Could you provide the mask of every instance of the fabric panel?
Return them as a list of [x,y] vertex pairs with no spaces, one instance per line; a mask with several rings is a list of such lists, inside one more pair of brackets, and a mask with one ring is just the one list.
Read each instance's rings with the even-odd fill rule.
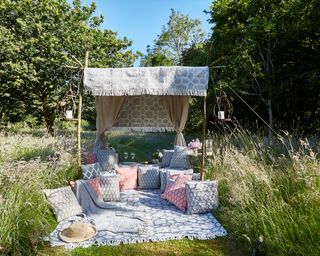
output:
[[175,145],[184,146],[186,146],[186,142],[182,133],[184,129],[187,120],[188,114],[189,100],[190,96],[163,96],[162,98],[164,106],[166,109],[169,117],[171,121],[173,127],[177,134],[175,140]]
[[138,179],[139,189],[159,189],[160,187],[160,178],[159,167],[155,165],[151,166],[139,166],[138,171]]
[[191,181],[186,183],[186,188],[188,207],[187,214],[193,214],[206,213],[210,212],[218,207],[218,181]]
[[70,187],[61,187],[63,188],[53,189],[44,189],[43,191],[45,194],[52,208],[58,222],[59,222],[65,219],[82,213],[82,209],[75,195],[72,191]]
[[90,92],[95,96],[99,96],[146,95],[181,95],[206,96],[207,92],[209,76],[209,71],[208,67],[194,67],[173,66],[169,67],[142,67],[120,68],[85,68],[84,73],[84,85],[86,90]]

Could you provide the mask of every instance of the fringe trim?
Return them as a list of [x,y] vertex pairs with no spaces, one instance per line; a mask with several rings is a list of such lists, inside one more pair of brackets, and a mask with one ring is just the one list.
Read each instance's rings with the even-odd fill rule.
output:
[[227,232],[217,232],[217,234],[213,235],[177,235],[169,236],[162,238],[131,238],[119,240],[101,241],[86,241],[79,243],[68,243],[64,245],[58,244],[51,244],[52,247],[58,246],[62,246],[67,249],[74,249],[80,247],[86,248],[92,246],[92,245],[103,246],[117,246],[121,244],[121,243],[126,244],[140,243],[151,242],[161,242],[171,240],[178,240],[186,238],[190,240],[195,240],[193,239],[202,240],[210,240],[218,237],[222,237],[227,235]]
[[170,127],[113,127],[112,126],[111,131],[118,131],[135,132],[173,132],[174,130],[174,128]]
[[122,89],[115,89],[111,90],[105,89],[96,89],[86,86],[85,89],[86,92],[93,95],[94,96],[131,96],[148,95],[167,96],[165,95],[182,96],[207,96],[207,90],[205,89],[157,89],[151,88],[147,89],[139,88],[126,90]]

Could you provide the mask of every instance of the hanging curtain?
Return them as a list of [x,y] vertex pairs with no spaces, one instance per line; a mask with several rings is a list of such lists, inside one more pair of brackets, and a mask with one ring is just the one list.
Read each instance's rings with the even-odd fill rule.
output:
[[104,132],[111,129],[118,119],[120,115],[121,110],[123,107],[126,100],[127,96],[96,96],[95,98],[96,110],[97,114],[96,123],[97,132],[96,136],[95,149],[96,150],[101,147],[102,143],[102,137]]
[[189,96],[162,96],[165,109],[166,109],[173,127],[177,134],[175,140],[175,145],[184,146],[186,146],[186,142],[182,133],[184,129],[187,119],[188,116]]

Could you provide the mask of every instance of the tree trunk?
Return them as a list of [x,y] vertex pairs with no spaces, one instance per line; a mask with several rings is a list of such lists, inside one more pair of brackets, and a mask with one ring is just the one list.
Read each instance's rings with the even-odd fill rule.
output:
[[268,133],[269,141],[269,145],[272,145],[272,133],[273,123],[273,119],[272,104],[271,99],[270,97],[267,101],[268,114],[269,122]]
[[55,115],[54,111],[45,104],[43,106],[43,116],[45,120],[46,126],[48,133],[52,136],[54,136],[54,125]]

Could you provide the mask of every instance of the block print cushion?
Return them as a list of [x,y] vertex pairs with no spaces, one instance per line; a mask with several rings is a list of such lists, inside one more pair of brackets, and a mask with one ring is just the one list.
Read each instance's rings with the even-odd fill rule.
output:
[[116,172],[120,175],[120,179],[119,183],[120,191],[128,190],[129,189],[133,189],[137,188],[137,184],[138,178],[137,172],[138,166],[119,166],[115,168]]
[[218,207],[218,181],[191,181],[186,183],[186,189],[188,206],[187,213],[190,214],[207,213]]
[[97,157],[98,156],[94,153],[88,153],[84,156],[84,160],[85,164],[92,164],[98,162]]
[[59,222],[65,219],[82,213],[82,208],[79,203],[75,195],[69,186],[68,187],[64,187],[56,189],[44,189],[43,191],[45,194],[52,208],[58,222]]
[[108,148],[106,149],[99,149],[97,152],[97,159],[100,164],[102,171],[113,172],[113,170],[115,166],[117,163],[117,158],[115,150],[112,148]]
[[156,165],[152,166],[139,166],[138,171],[138,179],[139,189],[159,189],[160,187],[160,178],[159,167]]
[[100,183],[100,178],[99,176],[93,179],[86,180],[85,182],[89,184],[90,186],[95,192],[98,197],[101,197],[102,195],[102,191]]
[[162,168],[167,167],[170,165],[170,162],[172,158],[172,156],[174,152],[174,150],[170,150],[164,149],[163,151],[163,155],[161,163],[161,166]]
[[169,168],[178,168],[189,169],[191,166],[188,154],[187,149],[186,147],[176,146],[175,147],[174,152],[171,159],[170,163]]
[[120,201],[120,197],[119,182],[120,178],[119,175],[118,175],[114,173],[108,173],[100,176],[100,181],[102,193],[103,200],[106,201]]
[[91,179],[92,179],[100,175],[101,167],[100,169],[100,165],[97,161],[97,163],[85,165],[81,165],[81,166],[83,177],[84,180]]
[[160,181],[161,185],[160,189],[162,194],[165,191],[167,182],[167,174],[168,172],[173,173],[178,173],[180,172],[184,174],[191,174],[193,173],[193,169],[187,169],[177,168],[173,169],[169,168],[162,168],[164,169],[160,169]]
[[186,182],[192,180],[192,175],[185,174],[178,174],[175,179],[175,180],[172,185],[169,185],[168,190],[165,191],[165,196],[168,201],[172,203],[179,209],[184,212],[187,210],[187,199],[186,186]]

